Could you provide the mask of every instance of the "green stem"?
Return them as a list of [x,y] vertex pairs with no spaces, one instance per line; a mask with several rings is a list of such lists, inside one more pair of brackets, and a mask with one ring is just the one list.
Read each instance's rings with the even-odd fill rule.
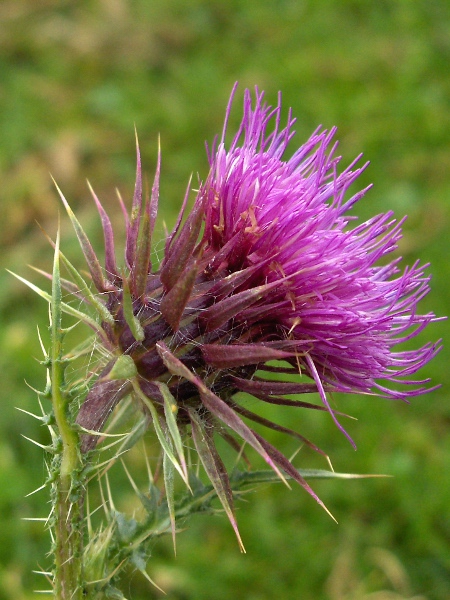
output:
[[82,518],[79,493],[80,487],[77,475],[80,471],[81,461],[78,449],[78,436],[71,423],[68,411],[68,400],[64,392],[63,335],[62,325],[61,290],[59,270],[59,233],[58,233],[55,251],[53,274],[51,312],[52,317],[51,372],[52,399],[55,418],[61,440],[59,473],[54,485],[55,535],[55,572],[54,585],[55,597],[59,600],[83,600],[82,559],[83,541],[82,534]]

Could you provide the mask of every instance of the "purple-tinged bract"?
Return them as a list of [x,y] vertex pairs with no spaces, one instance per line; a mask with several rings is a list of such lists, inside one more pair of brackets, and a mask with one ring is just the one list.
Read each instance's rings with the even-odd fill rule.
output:
[[[271,423],[240,405],[234,394],[246,391],[263,402],[327,411],[344,432],[326,396],[330,391],[373,394],[402,399],[429,391],[428,380],[416,381],[411,377],[439,351],[439,344],[427,344],[416,350],[403,350],[401,344],[415,336],[436,318],[431,314],[420,315],[417,304],[428,292],[429,278],[419,263],[401,270],[400,258],[388,259],[400,240],[402,221],[397,222],[389,212],[352,227],[348,211],[366,194],[368,187],[350,198],[346,193],[367,165],[357,166],[360,157],[339,173],[340,159],[336,154],[335,129],[327,131],[320,128],[288,159],[282,158],[294,135],[291,113],[284,128],[280,126],[281,104],[269,108],[257,89],[254,104],[249,90],[245,92],[243,121],[228,149],[224,140],[232,101],[228,107],[223,135],[209,151],[210,172],[197,193],[192,210],[185,216],[189,188],[178,222],[166,240],[164,257],[158,269],[151,269],[150,250],[159,193],[159,162],[150,198],[143,201],[140,153],[131,215],[126,217],[127,238],[123,270],[116,265],[112,227],[103,207],[94,195],[105,233],[106,269],[101,270],[96,256],[72,214],[92,277],[111,319],[102,320],[101,341],[112,357],[93,385],[79,411],[77,422],[86,429],[100,431],[114,406],[134,388],[130,382],[107,377],[121,353],[132,357],[140,392],[153,403],[162,421],[165,417],[162,385],[166,385],[177,405],[177,423],[184,435],[190,431],[203,463],[225,507],[232,511],[229,481],[212,439],[213,428],[238,450],[240,443],[234,434],[253,447],[281,477],[284,471],[314,495],[292,464],[247,423],[251,420],[294,436],[319,450],[299,433]],[[287,395],[318,392],[321,400],[318,405],[291,399]],[[94,447],[96,438],[85,433],[82,443],[83,451]]]

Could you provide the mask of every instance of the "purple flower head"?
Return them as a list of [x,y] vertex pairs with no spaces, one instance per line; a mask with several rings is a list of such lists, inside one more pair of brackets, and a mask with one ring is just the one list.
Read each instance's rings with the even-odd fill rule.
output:
[[[278,341],[277,347],[288,351],[295,348],[296,356],[289,361],[294,368],[300,364],[302,372],[314,380],[324,403],[328,407],[323,387],[325,383],[340,391],[366,393],[377,392],[386,397],[403,399],[429,391],[425,381],[414,381],[409,378],[433,357],[439,349],[436,344],[428,344],[415,351],[395,350],[395,346],[415,336],[435,318],[433,314],[417,315],[417,303],[429,290],[425,266],[418,263],[399,271],[400,257],[382,265],[376,264],[397,247],[402,225],[388,212],[350,229],[348,210],[367,193],[368,187],[350,198],[345,198],[347,190],[369,163],[355,169],[358,158],[341,173],[337,172],[340,157],[335,156],[334,128],[329,132],[318,128],[306,143],[286,162],[282,157],[294,134],[292,127],[295,121],[289,116],[287,126],[280,131],[280,102],[275,109],[263,104],[263,94],[257,94],[254,110],[251,95],[247,90],[244,102],[244,118],[229,150],[225,149],[223,137],[216,151],[210,154],[211,171],[201,193],[205,199],[207,247],[215,253],[213,261],[234,271],[265,262],[258,283],[280,281],[281,287],[271,289],[262,301]],[[404,383],[408,388],[399,391],[397,383]],[[271,122],[275,128],[267,134]]]
[[[138,151],[137,176],[130,218],[124,209],[127,235],[124,268],[117,267],[112,229],[108,216],[94,194],[104,230],[106,262],[103,270],[79,223],[67,206],[82,246],[98,296],[96,300],[78,284],[66,282],[67,289],[94,305],[101,318],[100,341],[110,354],[110,360],[99,373],[79,411],[77,421],[84,429],[101,431],[111,411],[125,395],[133,393],[139,400],[155,426],[162,421],[167,432],[172,425],[166,409],[168,396],[176,409],[176,425],[184,435],[191,435],[204,466],[233,524],[234,520],[230,483],[213,441],[215,431],[239,451],[242,439],[256,450],[277,473],[294,478],[320,502],[290,461],[248,424],[252,421],[293,436],[322,452],[297,432],[275,424],[241,406],[235,396],[241,390],[266,403],[321,410],[329,413],[344,433],[328,400],[328,391],[374,394],[403,399],[429,391],[428,380],[416,381],[411,377],[439,351],[439,344],[427,344],[417,350],[403,350],[400,344],[414,337],[435,319],[434,314],[419,315],[417,304],[429,292],[429,279],[419,262],[401,271],[398,257],[389,262],[388,255],[397,248],[402,226],[389,212],[350,228],[348,210],[363,197],[368,188],[348,198],[347,191],[367,165],[356,167],[360,157],[340,172],[333,130],[318,129],[289,159],[282,158],[294,134],[291,113],[285,127],[281,128],[281,102],[274,109],[263,103],[263,94],[257,90],[254,104],[250,91],[245,91],[243,120],[228,149],[224,140],[232,101],[228,106],[223,136],[209,151],[210,172],[197,193],[191,212],[185,217],[189,188],[174,232],[166,237],[164,257],[159,268],[152,268],[150,256],[159,192],[159,160],[150,197],[143,200],[140,157]],[[319,392],[319,404],[292,399],[291,394]],[[81,447],[86,452],[96,444],[95,436],[84,434]],[[121,357],[127,357],[125,375],[117,376]]]

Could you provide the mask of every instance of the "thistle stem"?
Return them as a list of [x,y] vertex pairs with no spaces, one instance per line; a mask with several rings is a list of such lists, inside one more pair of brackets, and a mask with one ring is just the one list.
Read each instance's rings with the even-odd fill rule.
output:
[[79,600],[83,599],[82,558],[83,541],[82,534],[82,517],[80,503],[80,482],[77,476],[80,472],[81,460],[78,448],[78,435],[71,422],[68,410],[68,399],[65,393],[63,347],[64,332],[62,328],[61,289],[59,269],[59,233],[58,231],[53,269],[51,312],[51,380],[53,409],[61,441],[59,453],[60,460],[59,471],[54,484],[53,493],[55,520],[55,563],[54,586],[55,597],[59,600]]
[[59,600],[79,600],[83,597],[82,590],[82,516],[80,508],[80,501],[74,481],[74,474],[78,472],[80,467],[80,461],[78,454],[77,436],[67,418],[66,406],[68,402],[61,392],[62,367],[60,359],[52,357],[52,393],[55,416],[62,442],[61,457],[59,475],[54,485],[55,497],[55,597]]

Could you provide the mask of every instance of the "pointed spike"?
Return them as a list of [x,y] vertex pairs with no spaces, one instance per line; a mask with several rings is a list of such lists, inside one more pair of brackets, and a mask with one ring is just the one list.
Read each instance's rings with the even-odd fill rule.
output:
[[[296,400],[292,400],[285,398],[268,395],[260,394],[262,393],[252,392],[252,395],[261,400],[270,404],[278,405],[283,406],[290,406],[300,408],[304,408],[313,410],[317,410],[323,412],[328,412],[327,407],[316,405],[316,404],[304,402]],[[355,418],[339,411],[334,411],[334,413],[355,420]],[[238,385],[238,389],[240,389]]]
[[159,586],[154,582],[145,570],[140,570],[141,574],[158,590],[162,593],[162,594],[167,595],[165,591]]
[[[269,380],[264,380],[256,377],[252,380],[248,380],[232,376],[231,380],[238,390],[248,393],[265,402],[278,405],[290,406],[328,412],[328,409],[324,406],[298,400],[293,400],[277,396],[274,394],[302,394],[317,393],[317,388],[316,384],[299,384],[288,382]],[[356,419],[350,415],[338,411],[334,411],[334,413],[347,418]],[[332,388],[326,387],[326,391],[336,391]]]
[[335,522],[337,522],[335,518],[309,485],[299,472],[280,451],[273,446],[266,440],[256,432],[253,432],[255,436],[270,456],[274,462],[280,466],[286,473],[301,485],[328,514]]
[[203,202],[198,198],[189,216],[177,238],[172,245],[160,273],[161,280],[167,291],[171,289],[176,282],[190,260],[199,235],[204,216]]
[[23,438],[27,440],[40,448],[48,452],[53,452],[53,450],[52,446],[42,444],[33,439],[28,437],[23,434],[21,434]]
[[200,459],[232,526],[235,532],[241,552],[245,553],[245,549],[239,532],[234,509],[233,495],[228,475],[225,467],[215,446],[211,434],[203,424],[197,412],[188,408],[191,423],[193,439]]
[[[108,447],[109,448],[121,442],[125,438],[130,434],[128,433],[122,433],[114,434],[87,429],[79,425],[80,430],[84,433],[88,433],[90,435],[97,436],[102,438],[120,438],[115,442],[111,443]],[[120,454],[116,455],[119,456]]]
[[231,407],[243,416],[270,429],[284,433],[298,439],[316,452],[320,454],[328,460],[329,460],[328,455],[309,440],[297,432],[283,426],[277,424],[248,410],[233,402]]
[[156,221],[158,211],[160,188],[161,157],[161,143],[160,136],[158,136],[158,151],[157,164],[152,190],[150,202],[147,209],[149,211],[150,231],[151,235],[153,234],[154,228]]
[[164,409],[167,426],[169,431],[179,459],[181,467],[185,476],[184,480],[187,484],[189,490],[192,492],[188,484],[189,479],[183,447],[183,441],[177,424],[176,417],[178,410],[178,406],[167,385],[160,382],[156,383],[160,391],[164,401]]
[[39,406],[41,410],[43,417],[46,413],[45,412],[41,401],[39,397],[38,400]]
[[[112,511],[115,511],[116,509],[113,499],[111,489],[108,473],[105,473],[105,479],[107,488],[108,498],[109,505]],[[105,513],[106,511],[106,504],[105,506]]]
[[149,459],[147,451],[147,448],[144,444],[144,455],[147,471],[148,476],[149,480],[149,484],[153,486],[154,484],[154,478]]
[[234,464],[233,469],[237,467],[241,459],[242,459],[250,470],[251,468],[251,463],[246,454],[244,450],[247,443],[243,442],[239,443],[227,430],[222,430],[217,432],[237,454]]
[[201,315],[201,320],[205,325],[207,331],[212,331],[225,325],[227,321],[236,316],[242,311],[261,299],[266,297],[268,292],[280,285],[278,280],[271,283],[248,289],[228,297],[214,304],[205,310]]
[[122,278],[123,286],[123,311],[124,317],[130,329],[132,334],[137,341],[142,341],[145,336],[142,326],[138,318],[134,315],[133,308],[133,302],[132,297],[130,291],[128,279],[123,274]]
[[281,480],[289,487],[285,477],[278,468],[270,455],[254,434],[254,433],[235,412],[229,405],[207,388],[204,390],[200,390],[200,396],[205,407],[215,416],[237,433],[262,456],[267,463],[278,475]]
[[327,461],[329,465],[331,471],[334,472],[334,468],[332,464],[331,460],[329,456],[327,456]]
[[312,359],[309,354],[306,354],[305,359],[310,371],[311,376],[315,381],[321,398],[324,404],[338,428],[347,438],[350,442],[354,449],[356,450],[356,445],[354,441],[344,428],[339,422],[334,412],[329,404],[326,393],[317,370],[315,365]]
[[[70,281],[63,278],[61,278],[61,286],[68,292],[73,296],[77,296],[83,300],[86,300],[81,293],[77,285]],[[43,276],[51,282],[52,275],[45,271],[35,267],[32,265],[27,265],[37,273]]]
[[178,330],[181,319],[192,292],[198,272],[197,264],[195,263],[186,268],[178,280],[173,286],[168,293],[165,294],[160,305],[161,314],[174,331]]
[[[31,492],[25,495],[25,497],[29,497],[34,494],[37,493],[45,488],[46,488],[47,484],[45,482],[44,484],[37,488]],[[30,441],[32,441],[31,439]]]
[[185,474],[180,464],[176,458],[173,452],[170,441],[168,441],[160,424],[159,416],[152,402],[142,391],[136,381],[132,381],[132,385],[137,397],[141,399],[144,405],[149,409],[153,422],[153,426],[159,442],[163,450],[189,489],[189,483],[185,476]]
[[[47,390],[42,391],[37,389],[32,386],[26,381],[24,382],[27,387],[39,396],[48,397],[48,395]],[[44,363],[47,362],[47,364],[50,364],[46,361],[48,361],[48,357],[47,356],[44,362]],[[20,410],[22,409],[17,409]]]
[[97,509],[95,509],[92,513],[90,509],[89,490],[86,490],[85,503],[86,501],[86,511],[87,531],[88,539],[92,539],[93,537],[92,516]]
[[192,173],[188,182],[185,194],[180,211],[179,212],[175,226],[170,234],[166,233],[166,237],[165,250],[164,255],[168,257],[171,246],[173,240],[177,234],[181,224],[186,208],[190,190],[192,178]]
[[136,483],[129,472],[127,468],[123,459],[120,459],[121,464],[124,470],[133,489],[135,493],[139,496],[141,493]]
[[246,282],[254,275],[256,275],[261,268],[267,261],[262,261],[255,265],[249,266],[239,271],[235,271],[225,277],[220,277],[211,288],[210,293],[220,300],[236,292],[237,289]]
[[202,380],[189,370],[179,359],[174,356],[163,342],[157,342],[156,348],[168,370],[173,374],[184,378],[192,383],[198,388],[202,402],[207,409],[215,416],[227,425],[238,434],[257,451],[278,475],[282,481],[288,485],[284,477],[268,454],[255,437],[252,431],[232,409],[220,398],[207,387]]
[[271,360],[282,360],[291,357],[292,353],[265,346],[262,344],[250,344],[232,344],[228,345],[212,344],[204,344],[201,348],[203,356],[206,362],[212,366],[219,368],[229,368],[261,363]]
[[115,189],[116,193],[120,207],[121,209],[125,224],[125,229],[128,230],[129,226],[129,218],[127,210],[124,202],[119,189],[117,188]]
[[171,525],[173,549],[176,557],[176,524],[175,511],[174,488],[174,468],[172,463],[165,452],[163,458],[163,462],[164,484],[169,515]]
[[56,188],[74,228],[89,269],[94,284],[100,293],[107,291],[107,286],[104,279],[101,266],[89,240],[80,223],[73,212],[59,187],[54,179],[53,180]]
[[257,321],[261,321],[272,318],[274,314],[280,314],[280,311],[286,311],[287,302],[286,298],[277,302],[266,302],[254,305],[248,308],[243,310],[241,316],[240,315],[241,320],[250,323]]
[[[101,382],[97,381],[90,390],[79,411],[75,422],[86,430],[101,431],[110,414],[119,401],[129,393],[130,389],[130,385],[127,381],[119,380],[113,380],[111,381]],[[96,445],[98,438],[87,434],[82,436],[81,447],[81,451],[85,453]],[[108,365],[100,376],[104,373],[108,372],[110,366]]]
[[37,420],[44,422],[45,422],[46,418],[45,416],[40,416],[19,407],[13,407],[17,410],[34,418]]
[[37,333],[40,346],[43,353],[44,359],[48,359],[49,358],[47,352],[47,351],[43,342],[39,326],[38,324],[37,329]]
[[331,471],[316,469],[299,469],[298,471],[301,476],[305,478],[326,479],[342,479],[346,480],[353,479],[381,478],[394,477],[390,475],[380,474],[365,474],[343,473],[338,473],[333,470]]
[[100,216],[103,231],[105,248],[105,266],[107,277],[111,280],[119,275],[116,263],[115,251],[114,236],[111,222],[107,214],[92,187],[89,181],[86,181]]
[[[148,211],[146,210],[141,221],[136,248],[135,261],[132,268],[131,275],[131,282],[133,295],[137,298],[141,298],[144,294],[147,286],[148,276],[151,269],[151,236],[150,217]],[[145,204],[148,205],[148,199]]]
[[167,346],[162,341],[156,343],[156,349],[168,370],[174,375],[185,378],[188,381],[197,385],[201,385],[201,381],[196,377],[194,373],[189,370],[181,361],[172,354]]
[[[88,325],[102,336],[102,330],[100,326],[97,322],[86,314],[81,312],[69,305],[61,301],[61,307],[64,312],[74,317]],[[27,286],[44,299],[50,304],[51,304],[52,299],[51,295],[46,292],[20,276],[6,269],[9,273]]]
[[126,250],[126,262],[129,269],[132,270],[136,259],[136,248],[142,212],[142,175],[141,158],[137,133],[135,128],[136,148],[136,175],[135,186],[132,205],[130,222],[127,229]]
[[[75,295],[78,295],[91,304],[97,312],[101,319],[113,326],[114,324],[114,318],[100,299],[94,294],[91,291],[88,284],[77,269],[72,264],[60,250],[59,255],[64,265],[71,275],[75,282],[78,290],[78,293],[71,290],[71,286],[69,281],[68,291],[69,291]],[[64,280],[60,279],[61,286],[64,287],[63,284]]]
[[[128,450],[123,450],[125,451],[119,452],[101,463],[97,464],[90,469],[90,473],[95,471],[96,475],[100,478],[107,474],[110,468],[115,464],[119,457],[127,453]],[[99,450],[103,452],[103,448]],[[103,469],[102,473],[100,471]],[[94,477],[92,475],[91,479]]]
[[151,270],[151,250],[152,238],[158,210],[161,161],[161,153],[160,140],[158,137],[158,153],[157,164],[150,198],[146,197],[144,215],[140,223],[136,248],[136,252],[132,269],[133,275],[133,291],[137,297],[141,297],[144,293],[146,288],[148,276]]
[[251,380],[235,377],[233,377],[233,381],[240,390],[253,394],[259,393],[270,396],[273,395],[296,394],[317,393],[317,385],[315,384],[298,383],[272,380],[266,380],[259,378],[255,378]]

